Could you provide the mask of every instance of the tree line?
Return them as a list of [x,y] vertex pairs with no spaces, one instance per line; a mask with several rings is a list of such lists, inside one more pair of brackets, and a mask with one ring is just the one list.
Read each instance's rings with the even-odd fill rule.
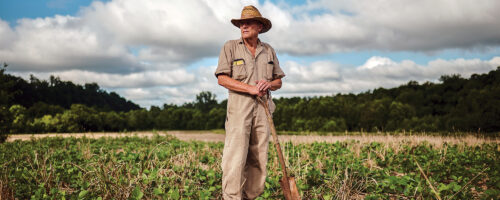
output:
[[275,115],[275,122],[278,129],[283,130],[306,131],[366,131],[370,132],[377,131],[402,131],[433,132],[500,132],[500,66],[496,69],[486,74],[473,74],[469,79],[463,78],[459,75],[445,75],[440,78],[440,83],[426,82],[422,84],[412,81],[398,87],[389,89],[380,88],[358,94],[339,94],[331,96],[298,98],[298,97],[277,99],[278,106]]
[[[439,83],[426,82],[421,84],[415,81],[390,89],[380,88],[357,94],[337,94],[329,96],[280,98],[274,99],[277,108],[273,116],[276,128],[283,131],[322,131],[326,132],[349,131],[383,132],[390,131],[445,132],[500,132],[500,66],[496,69],[484,74],[474,74],[468,78],[464,78],[459,75],[442,75]],[[5,133],[77,132],[100,131],[166,130],[204,130],[224,128],[227,100],[218,102],[215,95],[207,90],[198,94],[195,101],[180,105],[168,104],[161,106],[152,106],[148,109],[142,108],[112,92],[108,93],[104,91],[95,83],[80,85],[51,76],[49,81],[40,80],[32,75],[29,82],[5,73],[5,66],[0,72],[0,132]]]
[[40,103],[59,106],[65,109],[69,109],[74,104],[80,104],[106,111],[128,111],[141,108],[138,105],[120,96],[114,92],[109,93],[99,87],[98,83],[88,83],[81,85],[75,84],[70,81],[63,81],[59,78],[51,75],[49,80],[42,80],[30,74],[29,82],[19,77],[4,73],[8,65],[5,62],[0,72],[0,91],[2,95],[0,98],[0,105],[11,106],[17,104],[27,108],[35,106]]

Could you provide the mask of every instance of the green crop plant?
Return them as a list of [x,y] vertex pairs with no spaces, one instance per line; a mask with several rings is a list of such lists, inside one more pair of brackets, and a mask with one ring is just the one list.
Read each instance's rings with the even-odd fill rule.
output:
[[[90,139],[86,138],[64,138],[58,137],[8,142],[0,144],[0,186],[2,198],[33,199],[221,199],[221,179],[222,175],[220,167],[223,143],[194,142],[183,142],[171,136],[156,136],[152,138],[131,137]],[[361,143],[355,140],[346,142],[301,144],[283,143],[283,149],[291,174],[295,176],[303,199],[477,199],[500,199],[500,146],[496,142],[471,145],[444,143],[440,146],[423,143],[401,142],[390,145],[383,143]],[[274,147],[271,145],[269,151],[268,174],[265,185],[265,191],[259,199],[283,199],[279,183],[280,171]]]

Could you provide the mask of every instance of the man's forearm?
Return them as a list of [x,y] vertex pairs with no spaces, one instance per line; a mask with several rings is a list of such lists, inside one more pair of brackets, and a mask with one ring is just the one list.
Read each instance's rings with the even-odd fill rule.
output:
[[257,88],[256,90],[256,87],[233,79],[226,75],[222,74],[220,75],[218,75],[218,84],[228,89],[233,91],[245,93],[253,95],[258,95],[259,92]]
[[270,90],[274,91],[280,89],[282,85],[282,83],[281,79],[276,79],[270,82],[271,84]]

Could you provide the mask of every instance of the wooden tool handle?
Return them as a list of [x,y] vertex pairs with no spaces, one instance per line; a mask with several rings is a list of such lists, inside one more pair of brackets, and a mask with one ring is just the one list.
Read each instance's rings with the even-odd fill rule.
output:
[[286,200],[300,200],[301,198],[295,182],[295,179],[292,177],[288,177],[286,166],[281,149],[274,124],[272,118],[267,102],[269,101],[264,101],[261,97],[257,97],[257,99],[263,106],[264,107],[272,134],[274,143],[276,148],[280,163],[282,170],[283,176],[280,182],[281,188],[282,186],[284,196]]
[[287,180],[288,178],[285,162],[283,156],[278,138],[276,132],[274,124],[272,118],[267,102],[263,100],[262,99],[261,97],[257,97],[257,100],[264,106],[268,121],[269,125],[270,125],[271,131],[273,138],[274,143],[278,154],[280,164],[282,169],[283,175]]

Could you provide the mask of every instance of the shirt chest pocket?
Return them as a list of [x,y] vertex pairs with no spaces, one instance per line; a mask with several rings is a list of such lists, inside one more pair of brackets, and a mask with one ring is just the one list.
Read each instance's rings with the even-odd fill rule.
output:
[[236,80],[240,81],[244,80],[247,76],[246,64],[245,63],[243,59],[237,59],[233,61],[232,66],[232,78]]
[[274,65],[273,61],[270,61],[266,63],[265,74],[264,73],[265,78],[269,81],[272,81],[273,79],[273,75]]
[[265,64],[264,78],[268,79],[267,80],[267,81],[271,81],[273,80],[274,62],[274,58],[272,53],[268,50],[267,53],[267,58],[264,64]]

